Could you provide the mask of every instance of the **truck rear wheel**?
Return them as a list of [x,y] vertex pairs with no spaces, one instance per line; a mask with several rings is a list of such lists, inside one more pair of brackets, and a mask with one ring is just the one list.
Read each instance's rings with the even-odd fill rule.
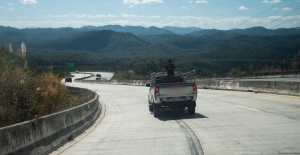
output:
[[188,109],[188,113],[192,115],[195,114],[195,107],[193,106],[189,106]]
[[153,114],[155,118],[156,116],[156,118],[160,116],[160,104],[157,105],[153,103],[152,106],[153,104]]
[[153,110],[153,105],[148,98],[149,111],[152,112]]
[[195,114],[195,109],[196,103],[195,102],[191,102],[193,103],[189,105],[188,108],[188,113],[192,115]]
[[152,112],[153,112],[153,105],[149,105],[149,111]]

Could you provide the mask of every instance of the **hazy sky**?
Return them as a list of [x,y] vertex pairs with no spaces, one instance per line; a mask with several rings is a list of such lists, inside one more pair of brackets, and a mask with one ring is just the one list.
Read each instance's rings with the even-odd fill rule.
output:
[[162,27],[166,26],[187,27],[198,27],[206,29],[220,29],[225,30],[235,28],[245,28],[257,26],[263,26],[270,29],[281,28],[300,27],[300,0],[0,0],[0,25],[21,28],[43,27],[44,28],[69,27],[80,27],[88,25],[100,26],[107,25],[128,25],[149,27],[150,26]]

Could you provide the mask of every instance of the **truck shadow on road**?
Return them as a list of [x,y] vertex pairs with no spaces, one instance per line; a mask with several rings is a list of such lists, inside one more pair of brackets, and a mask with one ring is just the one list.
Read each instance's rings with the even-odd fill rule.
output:
[[179,110],[175,110],[175,111],[167,109],[162,109],[160,115],[161,116],[157,118],[162,121],[166,121],[180,119],[203,119],[208,118],[208,117],[199,113],[195,112],[195,114],[193,115],[188,114],[188,113],[187,109]]

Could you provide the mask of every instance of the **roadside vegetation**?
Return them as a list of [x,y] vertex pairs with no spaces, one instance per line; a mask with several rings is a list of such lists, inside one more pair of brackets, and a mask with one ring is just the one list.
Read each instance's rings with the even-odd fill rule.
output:
[[81,104],[91,100],[94,96],[93,93],[69,89],[62,84],[61,83],[62,78],[49,71],[40,71],[33,67],[28,67],[24,65],[25,60],[17,56],[18,54],[12,52],[2,44],[0,44],[0,127],[6,126],[33,119],[64,110]]
[[[239,75],[241,76],[246,75],[276,73],[298,72],[300,71],[300,51],[295,54],[293,58],[289,60],[283,60],[285,61],[275,63],[271,61],[249,61],[219,60],[217,63],[213,62],[204,62],[188,60],[187,61],[177,60],[175,58],[175,65],[180,72],[186,72],[196,70],[197,76],[198,77],[226,76]],[[121,64],[115,68],[114,80],[148,80],[149,78],[150,72],[160,72],[164,71],[164,67],[168,59],[160,59],[156,61],[152,59],[141,59],[137,60],[134,60],[125,64],[122,59],[118,64]]]

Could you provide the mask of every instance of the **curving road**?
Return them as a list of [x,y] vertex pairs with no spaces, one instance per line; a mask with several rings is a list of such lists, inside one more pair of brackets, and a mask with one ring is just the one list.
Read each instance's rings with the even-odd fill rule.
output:
[[[95,75],[89,78],[83,79],[86,80],[95,80],[96,78],[96,74],[101,74],[102,79],[103,78],[106,78],[106,80],[111,80],[111,79],[114,75],[114,73],[112,72],[88,72],[86,73],[91,73]],[[87,75],[88,74],[84,75],[87,76]],[[74,75],[73,73],[72,75]]]
[[105,104],[106,108],[105,116],[101,122],[93,131],[85,135],[84,138],[75,143],[71,144],[67,147],[59,149],[52,154],[120,154],[124,155],[141,154],[177,154],[181,155],[192,154],[203,154],[207,155],[230,154],[300,154],[300,98],[298,97],[267,94],[258,94],[247,92],[241,92],[210,90],[205,90],[199,89],[196,111],[196,114],[192,116],[187,114],[187,110],[175,111],[163,110],[162,115],[159,119],[155,118],[148,110],[147,95],[148,87],[114,85],[88,84],[74,83],[74,86],[96,90],[100,97],[101,102]]

